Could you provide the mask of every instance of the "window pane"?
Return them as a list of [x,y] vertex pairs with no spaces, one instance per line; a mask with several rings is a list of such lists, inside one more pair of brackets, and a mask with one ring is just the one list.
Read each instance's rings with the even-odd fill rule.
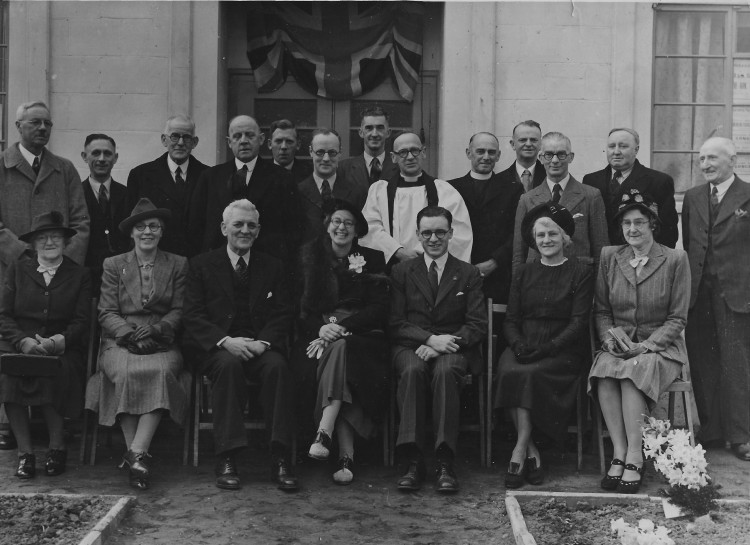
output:
[[261,127],[267,127],[274,121],[280,119],[287,119],[297,126],[302,126],[313,127],[317,126],[317,99],[311,99],[307,100],[301,99],[292,100],[256,98],[254,111],[255,113],[255,118]]
[[750,12],[738,12],[737,21],[736,51],[743,53],[750,53]]
[[655,102],[705,102],[724,103],[724,59],[656,58],[654,67],[655,87]]
[[690,12],[658,11],[656,15],[656,38],[655,55],[724,55],[725,12]]
[[724,136],[731,137],[729,127],[724,126],[724,106],[664,106],[656,105],[654,109],[653,125],[654,129],[654,140],[653,145],[655,150],[698,150],[701,144],[708,138],[712,136]]
[[750,155],[738,154],[736,163],[734,171],[738,176],[744,180],[750,179]]
[[673,177],[675,184],[675,192],[680,193],[684,192],[694,186],[704,182],[701,171],[698,165],[697,158],[698,154],[682,153],[654,153],[651,168],[664,172]]

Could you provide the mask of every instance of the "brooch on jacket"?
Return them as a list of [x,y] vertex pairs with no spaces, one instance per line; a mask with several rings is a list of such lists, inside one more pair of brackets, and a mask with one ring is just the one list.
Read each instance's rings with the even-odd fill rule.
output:
[[743,218],[748,216],[748,211],[740,208],[738,208],[738,209],[734,211],[734,213],[737,219]]
[[366,260],[362,255],[357,253],[358,254],[348,255],[349,266],[348,270],[357,273],[362,273],[363,269],[366,264]]

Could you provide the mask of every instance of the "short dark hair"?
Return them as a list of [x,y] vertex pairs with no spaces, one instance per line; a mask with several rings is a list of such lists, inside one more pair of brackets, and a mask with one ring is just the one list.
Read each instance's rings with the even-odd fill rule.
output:
[[88,146],[92,141],[99,140],[105,140],[109,142],[116,148],[116,144],[114,139],[106,134],[100,133],[94,133],[88,135],[85,139],[84,148]]
[[341,138],[338,132],[333,129],[328,128],[324,127],[314,129],[311,135],[310,141],[310,145],[312,148],[312,143],[316,135],[328,135],[332,134],[336,136],[339,142],[339,146],[341,146]]
[[272,122],[269,129],[269,139],[271,139],[275,130],[279,129],[284,130],[290,130],[290,129],[295,131],[295,137],[298,138],[296,127],[290,120],[286,119],[280,119]]
[[529,119],[521,122],[516,125],[513,129],[511,136],[514,136],[516,129],[521,126],[535,127],[535,128],[539,129],[540,133],[542,132],[541,127],[539,123],[533,120]]
[[418,229],[422,218],[427,217],[444,217],[448,222],[449,229],[452,228],[452,215],[450,211],[443,207],[439,206],[427,206],[418,212],[417,217],[417,227]]
[[379,106],[374,106],[363,109],[360,113],[360,121],[363,121],[365,117],[369,116],[374,117],[385,117],[386,121],[389,121],[389,113],[385,110]]

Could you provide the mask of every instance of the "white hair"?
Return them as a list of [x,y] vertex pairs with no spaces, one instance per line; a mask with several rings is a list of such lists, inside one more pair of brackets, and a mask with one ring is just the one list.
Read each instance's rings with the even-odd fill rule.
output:
[[192,118],[188,115],[184,114],[179,114],[172,116],[166,121],[164,130],[164,134],[168,135],[170,131],[170,126],[173,121],[183,121],[187,123],[191,126],[191,132],[195,135],[195,123]]
[[232,214],[235,209],[250,212],[254,212],[259,215],[259,213],[256,207],[252,202],[247,199],[240,199],[234,201],[227,205],[222,214],[222,218],[224,225],[228,224],[231,218]]
[[713,145],[717,146],[721,149],[731,157],[737,155],[736,149],[734,144],[732,140],[728,138],[724,137],[715,136],[710,138],[705,141],[701,147],[702,148],[707,145]]
[[537,224],[542,224],[542,226],[549,228],[557,228],[560,233],[562,237],[563,244],[563,248],[569,247],[572,243],[571,237],[567,234],[563,228],[548,216],[542,216],[536,219],[532,227],[532,234],[535,240],[536,234],[536,228]]
[[42,107],[47,110],[48,113],[51,113],[47,104],[42,101],[29,101],[21,104],[18,108],[16,112],[16,121],[22,121],[25,115],[28,110],[34,107]]

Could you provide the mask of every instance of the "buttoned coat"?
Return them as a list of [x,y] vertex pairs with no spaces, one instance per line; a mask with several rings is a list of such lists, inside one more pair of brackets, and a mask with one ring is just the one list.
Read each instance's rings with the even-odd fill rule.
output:
[[[522,181],[519,176],[516,167],[517,161],[514,161],[507,169],[499,173],[501,179],[505,182],[515,181],[523,185]],[[532,180],[532,189],[537,187],[545,181],[546,177],[546,170],[541,161],[537,159]]]
[[391,309],[389,323],[390,338],[393,344],[415,349],[424,344],[430,336],[448,334],[460,337],[456,342],[469,361],[473,373],[479,372],[482,362],[479,343],[486,338],[487,326],[487,316],[482,289],[482,279],[476,267],[460,260],[449,254],[438,288],[437,296],[433,297],[423,256],[399,263],[393,268],[391,276]]
[[684,364],[688,362],[685,342],[681,334],[686,326],[690,296],[690,270],[686,253],[654,242],[648,254],[648,261],[643,267],[640,277],[636,277],[636,270],[629,262],[635,257],[632,247],[628,245],[604,247],[602,251],[598,276],[595,288],[595,299],[594,316],[599,339],[607,339],[607,329],[620,326],[631,339],[636,339],[647,349],[668,359]]
[[[369,181],[369,175],[363,153],[356,156],[347,158],[341,161],[338,166],[338,172],[350,180],[369,187],[371,185]],[[392,162],[389,152],[386,152],[381,169],[381,174],[379,179],[389,180],[393,177],[398,175],[399,171],[398,166]]]
[[496,260],[497,268],[483,279],[483,291],[487,297],[492,297],[494,302],[503,304],[507,303],[511,279],[515,214],[520,197],[524,193],[523,184],[513,179],[494,172],[487,184],[486,192],[481,196],[473,190],[476,183],[468,172],[465,176],[448,181],[461,195],[468,209],[472,227],[473,241],[471,256],[471,264],[476,264],[492,259]]
[[[322,196],[312,175],[310,175],[298,185],[301,206],[306,218],[305,241],[310,241],[324,233],[323,219],[324,217]],[[362,209],[366,201],[368,193],[368,186],[359,182],[351,180],[338,173],[331,193],[333,198],[347,201],[358,209]]]
[[[732,311],[740,313],[750,313],[750,282],[747,277],[750,266],[750,185],[735,176],[735,181],[730,185],[721,202],[721,206],[712,228],[712,249],[714,257],[714,265],[724,300]],[[687,191],[683,200],[682,223],[683,247],[688,253],[692,277],[690,307],[695,304],[705,262],[708,243],[710,195],[710,184],[702,184]]]
[[[564,252],[567,257],[576,256],[582,263],[592,264],[595,272],[597,267],[602,248],[609,244],[604,203],[598,189],[581,184],[571,176],[560,198],[560,204],[569,210],[575,220],[575,232],[570,246]],[[529,248],[524,241],[521,231],[521,224],[526,213],[537,205],[548,202],[552,199],[552,194],[546,182],[521,196],[515,218],[513,253],[513,269],[520,263],[539,257],[538,251]]]
[[54,210],[59,211],[63,216],[65,225],[77,231],[64,250],[64,254],[80,265],[84,265],[89,238],[89,218],[80,178],[71,161],[55,155],[45,148],[42,156],[39,175],[35,175],[33,170],[21,153],[18,143],[14,143],[2,154],[0,162],[0,282],[3,277],[3,271],[23,254],[29,246],[17,238],[30,230],[32,221],[35,216]]
[[167,162],[168,152],[164,154],[153,161],[136,166],[129,174],[127,182],[127,210],[129,214],[141,198],[147,198],[158,208],[165,208],[171,210],[171,217],[167,220],[159,248],[167,252],[189,257],[197,253],[196,242],[188,238],[187,231],[188,222],[187,215],[191,198],[197,184],[200,174],[209,167],[190,155],[187,173],[183,173],[187,186],[186,191],[182,194],[177,187]]
[[674,196],[674,182],[671,176],[644,166],[636,159],[629,175],[622,183],[619,190],[614,195],[610,195],[610,182],[613,176],[611,165],[599,171],[587,174],[583,177],[583,184],[597,188],[601,193],[605,204],[606,216],[609,228],[609,241],[614,244],[621,241],[622,228],[613,221],[618,210],[622,195],[632,189],[636,189],[641,193],[649,196],[658,205],[658,215],[661,223],[659,232],[655,236],[655,241],[674,249],[679,236],[678,229],[678,218]]

